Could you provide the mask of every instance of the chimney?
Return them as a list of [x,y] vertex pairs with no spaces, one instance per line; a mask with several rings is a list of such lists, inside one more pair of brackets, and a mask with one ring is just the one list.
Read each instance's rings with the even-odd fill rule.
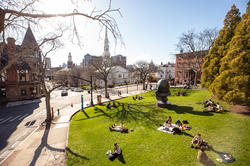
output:
[[183,53],[183,49],[181,49],[180,52],[181,55]]
[[15,44],[15,39],[10,37],[7,38],[8,45],[14,46]]
[[16,50],[15,39],[10,37],[7,38],[8,45],[7,43],[8,51],[8,59],[10,60],[15,57]]

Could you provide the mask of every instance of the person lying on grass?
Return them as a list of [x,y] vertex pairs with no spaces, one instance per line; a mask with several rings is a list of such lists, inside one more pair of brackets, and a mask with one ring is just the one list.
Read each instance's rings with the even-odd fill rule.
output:
[[109,127],[110,131],[117,131],[122,133],[125,132],[127,133],[128,131],[128,129],[124,127],[123,123],[120,123],[120,126],[119,126],[115,124],[111,126],[113,127]]
[[202,145],[204,149],[208,149],[212,148],[210,145],[201,138],[201,134],[199,133],[192,139],[191,144],[191,146],[189,147],[194,148],[194,143],[195,145],[195,149],[199,149]]
[[117,144],[118,143],[114,143],[114,152],[112,153],[110,149],[106,154],[108,155],[110,161],[111,160],[112,161],[116,158],[122,154],[122,150],[121,149]]

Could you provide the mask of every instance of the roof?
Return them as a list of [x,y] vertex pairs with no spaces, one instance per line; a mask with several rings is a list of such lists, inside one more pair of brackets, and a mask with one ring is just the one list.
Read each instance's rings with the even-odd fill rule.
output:
[[[184,53],[174,54],[177,56],[188,55],[192,55],[195,53],[193,52],[182,52]],[[194,52],[196,53],[201,54],[208,54],[208,50],[203,50],[199,51]]]
[[37,42],[30,27],[29,26],[26,32],[25,36],[23,40],[22,45],[23,46],[30,47],[28,48],[38,46]]

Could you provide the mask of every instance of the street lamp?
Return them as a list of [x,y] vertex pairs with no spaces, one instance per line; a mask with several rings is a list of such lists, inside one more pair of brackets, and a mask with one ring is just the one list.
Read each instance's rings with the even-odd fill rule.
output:
[[128,83],[129,82],[125,81],[127,93],[128,95]]
[[91,74],[90,78],[91,92],[91,98],[90,105],[93,106],[94,105],[93,102],[93,81],[92,76]]
[[90,105],[93,106],[94,105],[93,102],[93,86],[92,75],[90,76],[90,80],[85,79],[77,76],[71,75],[68,76],[78,79],[83,80],[89,83],[90,83],[91,90],[90,88],[91,92],[91,98]]

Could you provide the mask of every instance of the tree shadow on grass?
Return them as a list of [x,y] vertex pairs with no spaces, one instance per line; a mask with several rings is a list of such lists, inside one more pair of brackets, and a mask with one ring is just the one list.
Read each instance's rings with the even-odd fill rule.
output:
[[[166,120],[166,115],[164,115],[165,111],[160,109],[155,108],[155,105],[149,104],[138,104],[120,103],[120,107],[117,108],[116,112],[114,112],[111,116],[118,121],[139,121],[145,124],[150,128],[156,128],[153,126],[158,126],[165,118]],[[150,109],[150,111],[142,111],[145,109]]]
[[94,109],[95,113],[101,113],[105,116],[109,118],[113,118],[111,116],[101,109],[95,106],[94,105]]
[[178,114],[183,114],[187,113],[201,116],[213,116],[213,114],[209,112],[203,112],[197,111],[193,111],[193,107],[185,106],[183,106],[171,105],[166,108],[171,111],[172,110],[173,110]]
[[46,127],[44,131],[43,137],[42,138],[41,143],[38,148],[37,148],[35,152],[32,160],[30,164],[29,165],[29,166],[33,166],[36,165],[36,162],[41,154],[41,153],[44,147],[45,148],[46,148],[51,151],[58,152],[65,152],[65,149],[61,149],[52,147],[48,144],[48,137],[50,129],[51,124],[48,122],[47,124],[46,122]]
[[82,159],[88,160],[90,159],[86,157],[78,154],[72,151],[70,148],[66,147],[66,151],[73,155]]

